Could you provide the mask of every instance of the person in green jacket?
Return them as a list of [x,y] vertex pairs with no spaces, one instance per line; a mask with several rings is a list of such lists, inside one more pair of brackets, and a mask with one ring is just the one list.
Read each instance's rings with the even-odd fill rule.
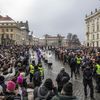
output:
[[73,87],[71,86],[73,86],[71,82],[69,82],[65,84],[62,89],[61,94],[58,94],[51,99],[52,100],[77,100],[79,99],[75,96],[73,96]]

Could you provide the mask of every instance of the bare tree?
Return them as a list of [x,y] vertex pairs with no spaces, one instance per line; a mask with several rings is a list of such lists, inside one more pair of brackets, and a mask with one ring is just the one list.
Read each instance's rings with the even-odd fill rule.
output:
[[68,33],[67,38],[67,42],[69,47],[76,47],[80,45],[81,44],[77,35],[76,34]]

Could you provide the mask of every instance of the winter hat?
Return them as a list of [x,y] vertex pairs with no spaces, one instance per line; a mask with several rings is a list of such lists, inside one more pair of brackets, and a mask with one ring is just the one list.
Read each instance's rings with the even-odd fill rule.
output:
[[44,83],[44,85],[48,90],[52,90],[53,86],[53,83],[51,79],[49,78],[50,79],[46,79]]
[[25,72],[21,72],[20,75],[21,76],[24,78],[25,76]]
[[21,85],[22,83],[23,85],[23,78],[20,74],[17,79],[17,83]]
[[3,93],[3,89],[1,85],[0,86],[0,94]]
[[71,82],[69,82],[67,83],[63,86],[62,92],[63,90],[64,94],[69,96],[72,95],[73,91],[72,85],[73,86]]
[[8,81],[7,84],[7,90],[12,91],[16,90],[15,89],[16,85],[13,81]]
[[65,68],[63,67],[61,67],[61,72],[65,71]]

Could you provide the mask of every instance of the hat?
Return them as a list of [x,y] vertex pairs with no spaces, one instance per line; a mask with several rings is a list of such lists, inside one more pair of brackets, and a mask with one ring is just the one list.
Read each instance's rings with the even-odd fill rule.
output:
[[69,83],[66,83],[63,87],[62,91],[67,95],[72,95],[73,91],[72,85],[73,86],[71,82],[67,82]]
[[61,71],[65,71],[65,68],[63,67],[61,67]]
[[21,72],[20,75],[21,76],[24,78],[25,76],[25,72]]
[[8,81],[7,84],[7,89],[10,91],[14,91],[16,86],[16,84],[12,81]]
[[20,74],[17,79],[17,83],[21,85],[22,83],[23,85],[23,78]]
[[44,85],[48,90],[52,90],[53,86],[53,83],[51,79],[49,77],[47,80],[46,78]]

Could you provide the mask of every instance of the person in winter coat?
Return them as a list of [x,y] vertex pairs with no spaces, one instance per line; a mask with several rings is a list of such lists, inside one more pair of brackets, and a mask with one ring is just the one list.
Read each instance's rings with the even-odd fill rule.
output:
[[13,81],[9,81],[8,80],[7,85],[6,91],[4,95],[5,95],[5,100],[21,100],[20,94],[19,96],[18,96],[15,91],[16,85]]
[[84,91],[85,97],[86,99],[88,94],[87,93],[87,86],[89,86],[90,90],[90,96],[92,100],[94,100],[94,90],[92,78],[93,78],[93,70],[89,67],[91,66],[87,65],[83,72],[83,79]]
[[33,92],[34,96],[34,100],[43,100],[41,99],[47,100],[51,100],[51,98],[55,95],[55,91],[56,89],[54,87],[53,83],[51,79],[46,79],[44,83],[44,84],[39,87],[36,87],[34,90],[34,94]]
[[64,68],[62,68],[60,72],[57,76],[56,80],[58,87],[58,92],[61,92],[62,89],[64,84],[68,82],[70,79],[70,77],[68,73],[66,73]]
[[58,94],[51,99],[52,100],[77,100],[79,99],[75,96],[73,96],[73,89],[72,85],[73,87],[72,83],[69,82],[65,84],[62,89],[61,94]]
[[77,79],[76,72],[76,65],[75,56],[72,56],[70,62],[71,74],[71,79],[73,76],[73,72],[75,76],[75,79]]
[[6,85],[4,80],[5,80],[4,76],[0,76],[0,85],[1,85],[3,89],[3,93],[5,93],[6,89]]

